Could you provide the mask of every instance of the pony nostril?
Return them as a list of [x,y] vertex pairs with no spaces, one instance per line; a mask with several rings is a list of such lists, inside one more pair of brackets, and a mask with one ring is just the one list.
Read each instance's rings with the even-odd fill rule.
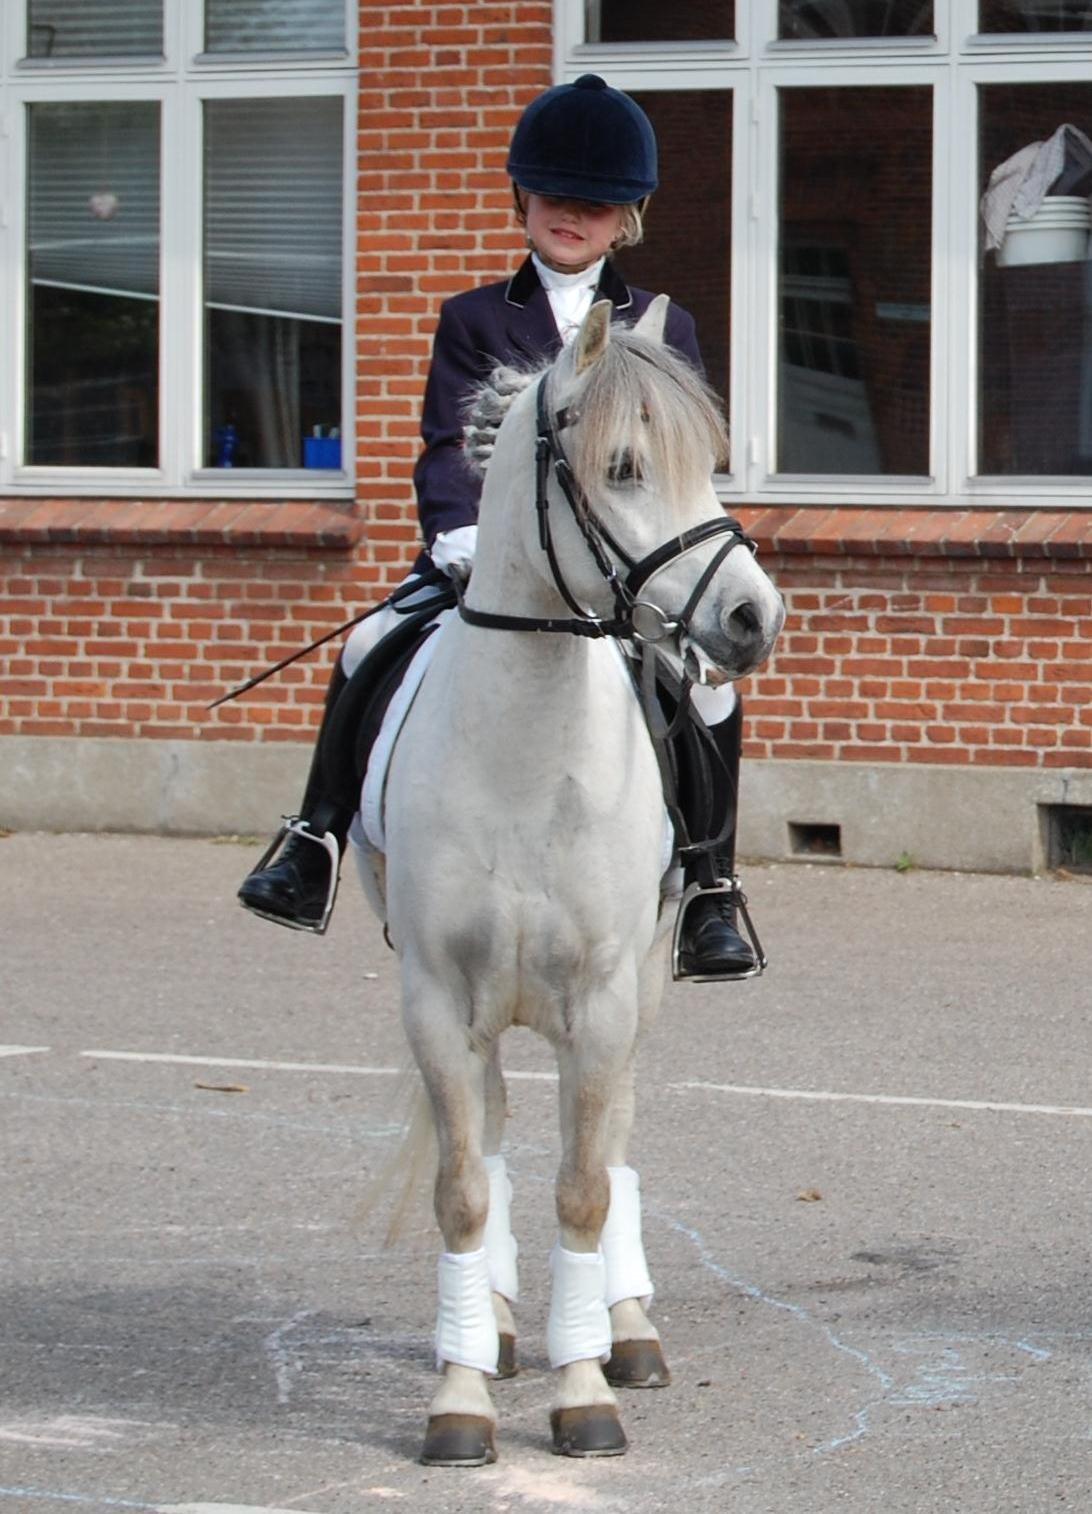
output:
[[753,604],[745,602],[736,607],[729,616],[729,628],[742,639],[750,639],[756,636],[761,631],[761,620]]

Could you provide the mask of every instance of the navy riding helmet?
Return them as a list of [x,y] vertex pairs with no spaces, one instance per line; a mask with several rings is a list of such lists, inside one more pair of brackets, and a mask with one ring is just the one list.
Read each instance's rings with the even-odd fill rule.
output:
[[512,137],[506,170],[518,187],[537,194],[619,205],[638,203],[657,188],[657,145],[654,130],[646,114],[628,95],[607,85],[599,75],[585,74],[572,83],[553,87],[534,100],[525,110]]

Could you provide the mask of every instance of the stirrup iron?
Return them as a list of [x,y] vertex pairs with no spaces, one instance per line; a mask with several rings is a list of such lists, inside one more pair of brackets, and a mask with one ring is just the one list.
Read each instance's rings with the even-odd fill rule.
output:
[[[768,963],[747,907],[747,899],[738,876],[734,873],[728,878],[718,878],[713,885],[703,885],[697,882],[691,883],[684,891],[677,915],[672,946],[672,976],[674,981],[701,982],[740,981],[762,975]],[[744,939],[748,939],[756,959],[755,966],[745,971],[695,975],[681,972],[680,963],[682,929],[687,910],[692,901],[700,895],[727,894],[736,909],[738,919],[742,922]]]
[[337,840],[328,830],[321,837],[307,829],[307,822],[298,816],[283,816],[281,825],[269,846],[247,876],[261,873],[273,860],[291,834],[322,847],[330,859],[330,881],[321,920],[314,924],[301,923],[246,904],[251,913],[291,929],[322,935],[326,931],[334,906],[338,889],[341,855]]

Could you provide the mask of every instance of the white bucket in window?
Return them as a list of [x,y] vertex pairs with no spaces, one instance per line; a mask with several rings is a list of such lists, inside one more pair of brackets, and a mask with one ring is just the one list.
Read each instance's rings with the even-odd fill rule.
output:
[[997,254],[997,263],[1001,266],[1011,266],[1085,260],[1088,255],[1090,231],[1092,227],[1092,208],[1086,198],[1079,196],[1053,196],[1044,199],[1033,217],[1025,218],[1012,211],[1008,217],[1005,239]]

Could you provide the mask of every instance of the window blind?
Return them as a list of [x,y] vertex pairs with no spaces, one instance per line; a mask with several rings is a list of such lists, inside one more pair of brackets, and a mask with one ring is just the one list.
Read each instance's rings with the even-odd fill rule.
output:
[[210,52],[328,51],[345,48],[345,0],[206,0],[206,49]]
[[163,53],[162,0],[29,0],[27,11],[28,32],[27,45],[28,55],[33,58],[62,57],[90,57],[157,56]]
[[31,281],[107,292],[156,297],[159,286],[159,106],[152,102],[37,103],[29,107],[28,254]]
[[205,297],[208,304],[244,310],[262,310],[309,319],[341,320],[342,248],[342,102],[339,96],[287,99],[253,99],[205,102]]
[[[342,100],[338,97],[207,101],[205,145],[205,297],[208,304],[240,310],[264,311],[305,320],[340,321],[342,312]],[[37,104],[30,107],[29,254],[31,281],[104,292],[156,297],[159,287],[159,108],[150,102]]]

